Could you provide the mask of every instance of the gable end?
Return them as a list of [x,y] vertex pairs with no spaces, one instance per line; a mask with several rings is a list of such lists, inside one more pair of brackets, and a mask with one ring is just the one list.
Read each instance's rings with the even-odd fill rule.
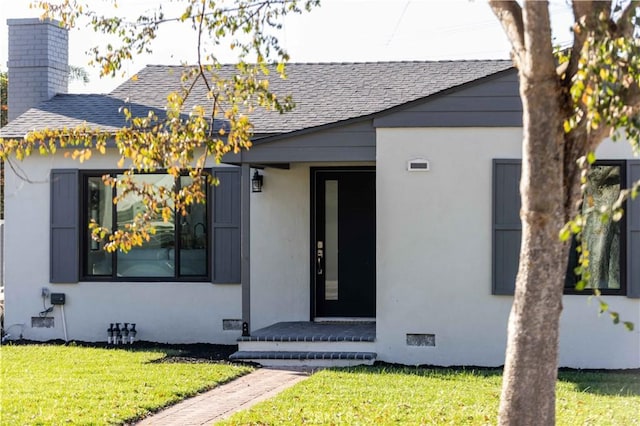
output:
[[384,127],[388,128],[399,127],[522,127],[522,106],[519,94],[519,86],[517,72],[512,69],[443,92],[439,94],[404,105],[374,119],[374,127]]

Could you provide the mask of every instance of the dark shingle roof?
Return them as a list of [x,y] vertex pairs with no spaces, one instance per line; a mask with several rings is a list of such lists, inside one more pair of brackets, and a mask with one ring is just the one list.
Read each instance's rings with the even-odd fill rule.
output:
[[[512,68],[511,62],[504,60],[468,61],[339,63],[289,64],[287,68],[288,79],[271,78],[270,88],[280,96],[291,95],[296,105],[294,110],[283,115],[257,109],[251,117],[256,133],[265,134],[284,133],[328,124],[369,115],[435,94],[443,91]],[[84,123],[107,130],[114,130],[124,125],[123,117],[119,109],[127,99],[134,114],[143,115],[151,108],[162,111],[166,103],[166,96],[169,92],[180,88],[181,66],[167,66],[151,65],[138,72],[137,78],[127,81],[108,95],[59,95],[26,112],[2,129],[2,137],[21,137],[31,130],[45,127],[54,128],[71,127]],[[205,87],[199,87],[191,96],[187,106],[197,103],[207,104]],[[222,73],[232,73],[235,68],[231,65],[222,66]]]
[[97,126],[105,130],[115,130],[124,125],[123,115],[119,113],[119,108],[124,104],[122,100],[106,95],[60,94],[36,107],[30,109],[12,121],[2,129],[2,137],[21,137],[31,130],[44,128],[57,129],[66,127],[71,128],[87,122],[87,124]]

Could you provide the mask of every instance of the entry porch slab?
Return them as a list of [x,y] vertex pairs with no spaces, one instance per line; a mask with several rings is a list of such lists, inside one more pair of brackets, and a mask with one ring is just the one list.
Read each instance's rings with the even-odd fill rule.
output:
[[310,366],[345,366],[367,364],[371,364],[376,360],[375,343],[376,337],[375,322],[281,322],[252,332],[250,336],[243,336],[238,339],[239,350],[230,356],[230,360],[251,361],[267,366],[297,366],[301,365]]
[[376,337],[374,321],[341,321],[314,322],[294,321],[296,322],[280,322],[252,332],[250,336],[243,336],[238,339],[239,342],[250,341],[306,342],[313,342],[317,341],[332,342],[344,341],[351,342],[374,342]]

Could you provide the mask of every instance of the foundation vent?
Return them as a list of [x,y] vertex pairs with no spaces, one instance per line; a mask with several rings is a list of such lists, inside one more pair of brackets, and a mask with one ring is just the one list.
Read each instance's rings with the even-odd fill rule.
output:
[[434,347],[435,347],[435,334],[406,334],[406,342],[408,346]]
[[242,320],[240,319],[223,319],[223,330],[227,331],[230,330],[242,330]]
[[31,327],[34,328],[53,328],[55,327],[54,322],[54,318],[52,317],[32,317],[31,320]]

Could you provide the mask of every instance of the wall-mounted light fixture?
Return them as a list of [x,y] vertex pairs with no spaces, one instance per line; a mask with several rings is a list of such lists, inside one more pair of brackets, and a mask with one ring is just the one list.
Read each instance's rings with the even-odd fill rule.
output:
[[259,174],[258,170],[255,170],[255,172],[251,181],[252,185],[252,192],[262,192],[263,184],[263,175]]

